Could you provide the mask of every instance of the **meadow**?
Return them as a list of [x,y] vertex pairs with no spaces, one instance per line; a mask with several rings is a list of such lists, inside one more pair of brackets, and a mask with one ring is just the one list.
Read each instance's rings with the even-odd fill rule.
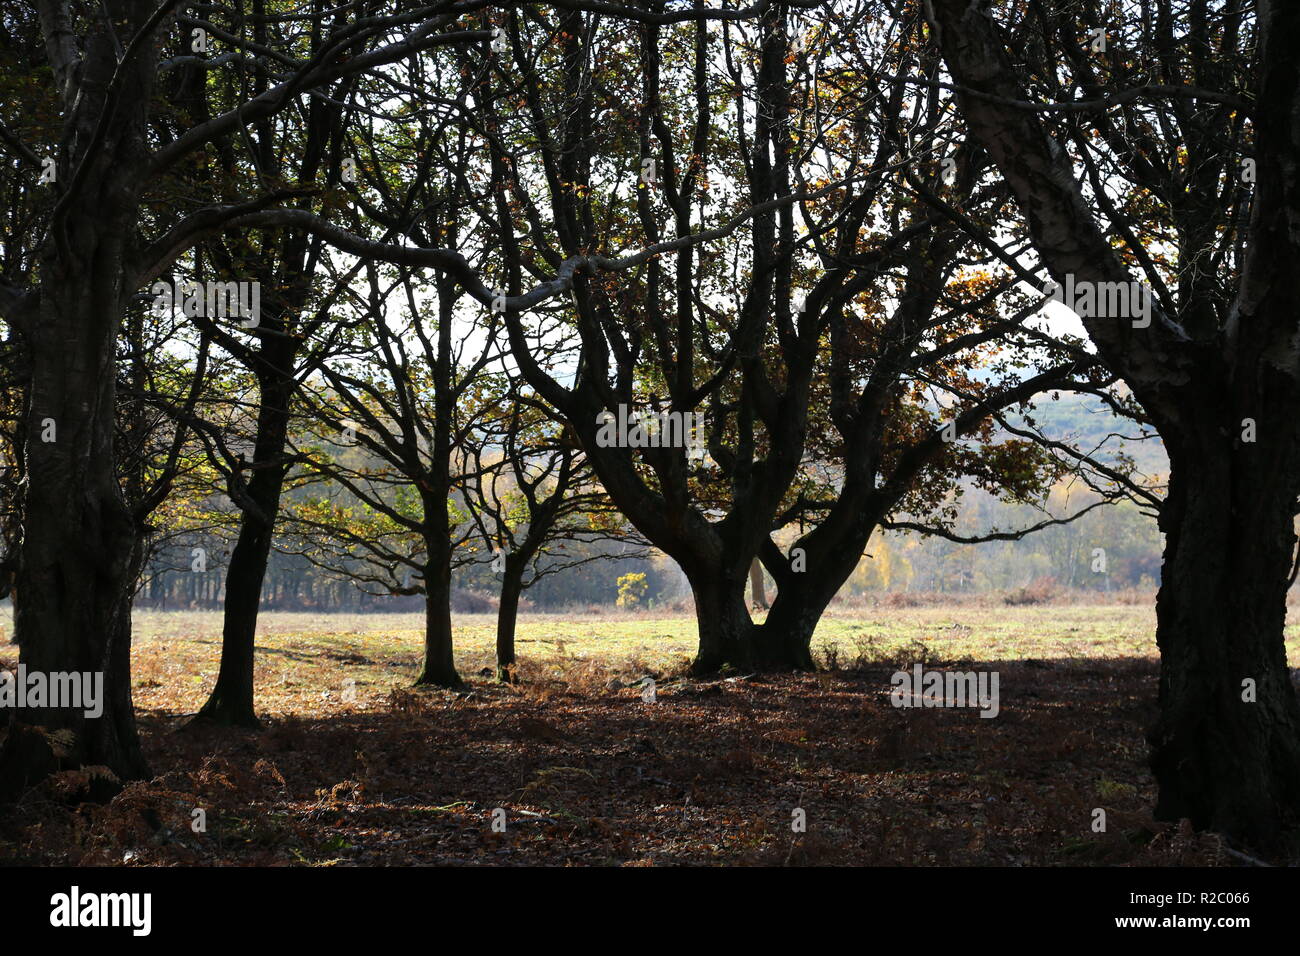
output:
[[[213,611],[136,612],[133,695],[154,780],[131,783],[107,805],[81,800],[92,781],[86,770],[61,773],[34,790],[0,827],[0,859],[57,864],[274,864],[345,865],[482,862],[553,864],[785,863],[955,865],[1227,863],[1231,859],[1216,837],[1153,821],[1143,733],[1155,714],[1157,662],[1152,609],[1138,604],[1011,606],[984,604],[837,609],[824,620],[815,638],[816,673],[793,675],[726,674],[698,681],[686,674],[695,628],[690,617],[627,613],[525,614],[519,628],[520,684],[505,687],[490,679],[495,622],[489,614],[456,618],[461,691],[411,688],[421,655],[418,614],[329,615],[265,613],[259,623],[257,678],[260,733],[189,725],[215,678],[222,617]],[[994,721],[957,709],[900,709],[889,705],[890,673],[919,661],[931,667],[998,670],[1002,710]],[[0,666],[16,665],[17,648],[0,642]],[[1290,661],[1300,660],[1300,634],[1288,628]],[[1093,829],[1097,808],[1107,811],[1106,831]],[[643,696],[647,676],[656,682],[653,703]]]

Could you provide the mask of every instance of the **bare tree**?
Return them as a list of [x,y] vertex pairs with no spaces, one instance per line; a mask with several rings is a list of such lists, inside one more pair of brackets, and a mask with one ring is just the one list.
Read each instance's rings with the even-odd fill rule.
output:
[[572,549],[574,545],[612,539],[634,546],[619,557],[645,557],[644,541],[627,525],[596,482],[592,470],[568,432],[517,379],[500,398],[503,411],[490,425],[486,438],[466,445],[476,465],[471,471],[479,477],[462,487],[463,501],[501,580],[496,637],[496,677],[503,682],[515,681],[517,616],[522,593],[542,578],[596,561],[608,560],[612,554]]

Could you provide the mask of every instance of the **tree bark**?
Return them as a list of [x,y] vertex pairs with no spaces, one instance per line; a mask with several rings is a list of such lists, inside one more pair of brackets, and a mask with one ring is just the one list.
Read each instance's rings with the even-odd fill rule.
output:
[[525,568],[507,558],[499,599],[496,636],[496,679],[504,683],[512,683],[516,681],[515,668],[516,659],[515,638],[519,603],[523,588],[522,579]]
[[463,682],[455,668],[453,656],[453,634],[450,608],[451,564],[446,530],[442,534],[431,537],[427,544],[430,558],[425,567],[425,593],[426,603],[424,656],[421,669],[414,684],[456,688],[463,687]]
[[266,377],[260,384],[260,400],[252,468],[245,492],[252,507],[242,508],[240,531],[227,568],[221,661],[216,683],[197,719],[225,726],[261,728],[254,707],[255,635],[261,600],[283,485],[287,470],[279,461],[284,453],[289,421],[290,383]]
[[116,335],[120,325],[120,248],[88,226],[76,238],[72,262],[50,255],[43,260],[41,315],[31,334],[32,379],[24,451],[28,469],[22,509],[24,526],[16,576],[15,632],[20,641],[20,661],[30,673],[103,673],[103,714],[88,719],[81,708],[28,708],[15,714],[17,723],[73,732],[66,756],[52,760],[6,746],[0,757],[0,775],[10,796],[57,766],[106,766],[122,781],[148,776],[135,722],[130,688],[131,602],[142,551],[138,531],[118,485],[114,453],[115,380],[111,371]]
[[[1291,437],[1242,445],[1214,429],[1174,454],[1169,493],[1159,522],[1166,538],[1161,588],[1157,599],[1157,638],[1161,653],[1160,716],[1148,735],[1152,768],[1159,785],[1157,819],[1190,819],[1194,827],[1214,829],[1262,847],[1274,846],[1284,828],[1300,823],[1300,709],[1290,677],[1283,638],[1289,577],[1294,546],[1296,443]],[[1288,424],[1277,414],[1269,416],[1285,434]]]
[[[120,29],[129,34],[148,17],[149,8],[137,3],[109,3],[105,15],[74,35],[58,5],[40,6],[48,62],[64,103],[56,166],[60,190],[38,258],[39,306],[22,330],[31,363],[23,439],[22,536],[16,571],[15,635],[20,645],[20,661],[29,671],[102,673],[104,697],[101,716],[87,719],[82,708],[23,709],[14,714],[0,757],[0,787],[12,794],[57,766],[106,766],[120,781],[148,776],[135,722],[130,685],[131,604],[142,557],[141,532],[119,485],[115,456],[116,351],[127,300],[136,291],[125,283],[138,226],[138,192],[144,180],[146,114],[156,62],[152,42],[129,61],[121,59]],[[12,746],[22,724],[72,732],[62,757],[39,747]],[[99,122],[111,94],[114,113],[107,127]]]
[[697,655],[692,664],[691,671],[696,674],[714,674],[725,666],[746,669],[752,664],[752,635],[754,628],[745,600],[745,578],[743,574],[733,578],[718,576],[688,576],[695,601],[699,642]]

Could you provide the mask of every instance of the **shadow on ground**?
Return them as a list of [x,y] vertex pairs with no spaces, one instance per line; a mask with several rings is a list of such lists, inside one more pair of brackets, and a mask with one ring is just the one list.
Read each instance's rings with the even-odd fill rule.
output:
[[[1001,713],[985,720],[974,709],[893,707],[889,695],[893,666],[703,681],[660,676],[655,703],[601,671],[504,687],[482,680],[464,692],[396,691],[338,712],[268,719],[266,731],[180,730],[181,715],[159,711],[140,714],[146,749],[157,778],[128,786],[108,805],[68,805],[78,780],[55,778],[28,794],[0,826],[0,858],[19,863],[85,865],[153,864],[316,865],[510,864],[1202,865],[1228,862],[1215,837],[1152,821],[1153,783],[1145,767],[1144,729],[1153,718],[1157,668],[1151,661],[1091,659],[928,664],[948,670],[997,670]],[[1097,810],[1105,811],[1105,831],[1096,831]]]

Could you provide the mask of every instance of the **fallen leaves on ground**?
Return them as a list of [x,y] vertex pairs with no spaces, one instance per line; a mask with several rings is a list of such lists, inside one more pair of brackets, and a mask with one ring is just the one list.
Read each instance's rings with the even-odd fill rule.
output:
[[[1211,864],[1228,862],[1215,837],[1152,821],[1153,783],[1144,765],[1143,731],[1153,717],[1157,670],[1150,660],[1080,660],[929,663],[930,668],[999,670],[1001,713],[985,720],[975,710],[894,708],[889,699],[891,666],[795,675],[745,675],[713,680],[658,674],[656,702],[643,702],[637,673],[584,661],[568,675],[524,671],[519,686],[476,681],[465,690],[409,689],[373,694],[347,706],[308,682],[278,693],[292,708],[266,717],[263,732],[190,727],[176,710],[142,711],[141,730],[155,779],[128,784],[109,804],[68,803],[79,780],[53,778],[29,794],[0,825],[0,859],[21,863],[79,865],[409,865],[413,864],[590,865],[756,864],[905,865]],[[1106,832],[1092,830],[1097,808],[1106,810]]]

